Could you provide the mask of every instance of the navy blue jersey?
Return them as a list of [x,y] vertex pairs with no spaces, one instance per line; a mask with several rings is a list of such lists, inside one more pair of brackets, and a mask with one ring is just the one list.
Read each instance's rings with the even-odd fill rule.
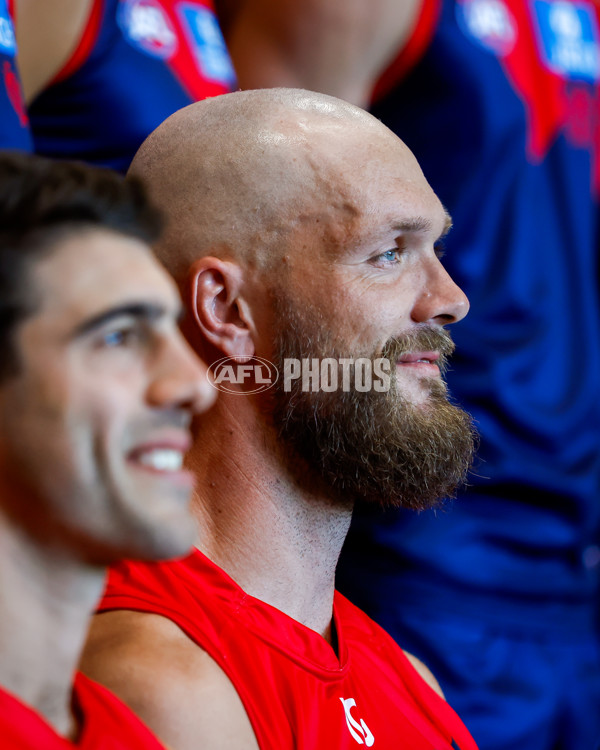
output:
[[16,58],[17,48],[11,11],[12,9],[7,0],[0,0],[0,149],[20,150],[31,151],[32,147],[29,125],[24,103],[21,85],[16,66]]
[[458,348],[447,379],[454,397],[475,417],[483,441],[470,489],[461,492],[448,511],[380,514],[359,508],[341,567],[341,588],[375,617],[381,609],[417,604],[438,613],[440,607],[486,616],[512,618],[515,607],[531,609],[532,621],[545,618],[539,603],[547,603],[554,622],[561,619],[561,603],[569,620],[589,619],[598,581],[600,498],[600,320],[598,254],[598,186],[600,182],[600,20],[592,0],[447,0],[425,3],[415,38],[381,83],[372,112],[409,144],[431,185],[451,214],[455,225],[446,241],[446,268],[471,299],[471,311],[465,320],[451,329]]
[[50,157],[76,159],[125,171],[143,140],[163,121],[175,111],[197,100],[227,92],[234,83],[234,74],[216,18],[211,0],[94,0],[89,20],[81,41],[73,56],[51,85],[36,98],[29,110],[36,151]]

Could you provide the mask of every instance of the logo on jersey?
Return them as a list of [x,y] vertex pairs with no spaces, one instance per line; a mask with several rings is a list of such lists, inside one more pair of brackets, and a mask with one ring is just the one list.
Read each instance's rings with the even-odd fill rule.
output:
[[205,78],[229,86],[235,82],[235,73],[228,54],[225,42],[215,15],[207,8],[197,4],[184,2],[179,4],[177,9],[190,44],[200,70]]
[[339,698],[344,708],[346,722],[350,733],[353,738],[358,744],[370,747],[374,744],[374,737],[362,718],[358,721],[352,716],[351,709],[357,705],[354,699],[349,699]]
[[17,48],[13,25],[9,14],[6,0],[0,0],[0,52],[12,57],[16,56]]
[[517,37],[517,25],[510,11],[502,0],[466,0],[456,5],[457,20],[464,33],[482,46],[500,57],[508,55],[514,47]]
[[535,0],[535,10],[542,56],[549,68],[554,72],[565,77],[595,82],[600,79],[599,35],[596,18],[593,9],[582,3],[568,2],[564,0]]
[[170,59],[177,50],[177,35],[165,11],[157,0],[121,0],[117,17],[118,23],[126,39],[134,46],[152,56],[162,59]]

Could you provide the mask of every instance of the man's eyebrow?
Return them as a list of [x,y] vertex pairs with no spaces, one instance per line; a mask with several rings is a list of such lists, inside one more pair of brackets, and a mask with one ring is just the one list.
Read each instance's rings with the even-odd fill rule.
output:
[[[128,317],[149,322],[155,321],[166,315],[168,311],[163,305],[157,303],[145,302],[134,302],[120,305],[101,312],[86,320],[77,326],[73,334],[74,338],[80,337],[90,333],[108,323],[112,320],[122,317]],[[178,317],[182,316],[179,308],[177,311]]]
[[432,226],[431,221],[423,217],[415,217],[394,223],[393,228],[394,231],[407,232],[418,232],[430,230]]
[[[431,231],[432,227],[432,222],[424,217],[418,216],[393,223],[393,231],[406,232],[418,232]],[[440,239],[446,235],[452,226],[452,221],[450,215],[444,209],[445,223]]]

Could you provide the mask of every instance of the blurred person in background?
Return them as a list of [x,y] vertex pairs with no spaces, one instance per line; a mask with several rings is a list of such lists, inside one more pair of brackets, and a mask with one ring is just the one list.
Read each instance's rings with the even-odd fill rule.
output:
[[366,507],[358,509],[340,565],[340,588],[433,670],[447,696],[484,750],[589,750],[600,732],[600,645],[598,615],[600,556],[600,315],[598,255],[598,188],[600,184],[600,20],[598,4],[589,0],[242,0],[220,0],[227,15],[228,44],[242,87],[303,86],[365,104],[411,147],[438,197],[453,216],[455,229],[447,239],[446,267],[471,299],[471,313],[456,331],[457,352],[447,379],[454,396],[475,418],[482,436],[479,465],[470,485],[445,512],[426,511],[417,516],[400,510],[382,515]]
[[177,326],[181,305],[174,283],[155,259],[148,244],[156,239],[159,222],[138,181],[125,182],[112,172],[21,155],[0,155],[0,338],[2,346],[0,384],[0,743],[5,750],[56,750],[72,747],[93,750],[161,750],[152,733],[114,696],[76,671],[90,616],[102,592],[107,566],[123,557],[157,560],[186,554],[195,536],[188,508],[193,478],[182,467],[192,415],[207,410],[216,395],[206,379],[206,369],[188,347]]
[[125,172],[137,149],[148,134],[173,112],[194,101],[229,91],[235,83],[235,76],[214,11],[212,0],[49,0],[15,0],[19,63],[36,152],[50,157],[81,160]]

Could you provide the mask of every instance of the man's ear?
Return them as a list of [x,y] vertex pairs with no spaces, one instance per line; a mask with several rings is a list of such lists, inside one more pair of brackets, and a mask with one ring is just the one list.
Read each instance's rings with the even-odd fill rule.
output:
[[249,308],[245,300],[239,298],[242,285],[242,269],[237,264],[212,257],[203,257],[192,264],[189,273],[189,305],[197,325],[204,338],[227,357],[250,357],[254,355],[255,349],[252,333],[253,327]]

